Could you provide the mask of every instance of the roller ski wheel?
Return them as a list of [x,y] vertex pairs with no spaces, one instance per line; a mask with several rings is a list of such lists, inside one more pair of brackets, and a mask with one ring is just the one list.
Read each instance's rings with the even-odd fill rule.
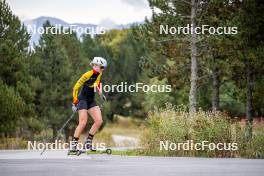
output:
[[111,153],[112,155],[112,150],[108,148],[107,150],[106,148],[106,154],[110,155]]

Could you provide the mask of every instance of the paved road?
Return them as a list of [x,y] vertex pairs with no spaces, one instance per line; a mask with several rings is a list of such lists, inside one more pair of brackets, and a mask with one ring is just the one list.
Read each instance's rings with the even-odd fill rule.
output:
[[18,175],[21,176],[56,176],[60,175],[67,176],[73,175],[80,176],[78,175],[85,176],[89,175],[96,176],[124,176],[128,175],[145,176],[174,176],[178,175],[191,176],[201,175],[210,176],[230,176],[264,176],[264,160],[238,159],[224,159],[202,158],[169,157],[143,157],[113,156],[104,154],[100,155],[83,155],[79,157],[75,156],[66,156],[66,151],[47,151],[44,156],[40,156],[38,151],[0,151],[0,176]]

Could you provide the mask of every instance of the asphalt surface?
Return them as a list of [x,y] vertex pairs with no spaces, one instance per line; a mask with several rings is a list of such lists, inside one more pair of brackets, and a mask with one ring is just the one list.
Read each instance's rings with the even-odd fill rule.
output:
[[200,175],[211,176],[215,175],[224,176],[264,176],[264,160],[257,159],[221,158],[203,158],[169,157],[147,157],[125,156],[118,156],[102,154],[96,155],[66,156],[66,151],[48,151],[41,156],[39,151],[30,151],[16,150],[12,151],[8,150],[9,151],[0,151],[0,175],[3,176],[15,175],[24,176],[57,176],[59,175],[68,176],[72,175],[77,176],[85,176],[89,175],[96,176],[125,176],[129,175],[144,176],[173,176],[180,175],[189,176]]

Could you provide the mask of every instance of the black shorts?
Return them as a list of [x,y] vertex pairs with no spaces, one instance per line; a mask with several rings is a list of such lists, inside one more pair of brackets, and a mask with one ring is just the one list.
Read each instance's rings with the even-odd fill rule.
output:
[[85,109],[87,110],[93,107],[97,106],[97,105],[95,101],[96,100],[79,100],[79,101],[77,106],[78,110]]

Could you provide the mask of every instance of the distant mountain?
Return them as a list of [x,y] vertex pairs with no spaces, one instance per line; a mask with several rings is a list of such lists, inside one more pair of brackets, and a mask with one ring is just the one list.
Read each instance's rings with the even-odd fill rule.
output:
[[[120,25],[115,24],[114,22],[109,19],[104,19],[97,25],[93,24],[73,23],[68,23],[60,19],[52,17],[43,16],[35,19],[34,19],[23,21],[24,25],[28,28],[28,30],[31,35],[30,43],[30,47],[32,48],[34,44],[38,45],[38,41],[40,38],[43,27],[43,24],[47,21],[48,21],[54,26],[57,28],[62,28],[60,27],[66,28],[79,29],[74,31],[77,33],[77,37],[81,39],[81,35],[85,32],[83,31],[88,31],[88,33],[92,35],[100,33],[102,30],[119,29],[123,29],[130,28],[132,24]],[[141,24],[142,22],[138,23],[136,24]]]

